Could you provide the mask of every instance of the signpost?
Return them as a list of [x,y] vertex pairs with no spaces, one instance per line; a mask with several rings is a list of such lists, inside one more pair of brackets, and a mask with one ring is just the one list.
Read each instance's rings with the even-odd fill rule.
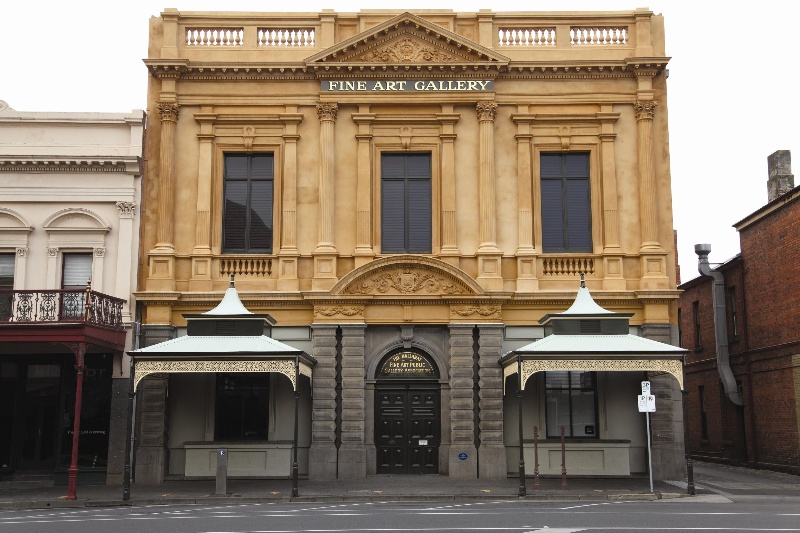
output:
[[647,433],[648,459],[649,463],[649,471],[650,491],[653,492],[652,458],[650,431],[650,413],[656,411],[656,407],[655,396],[650,394],[651,390],[649,381],[641,381],[642,390],[642,394],[638,396],[638,411],[646,413]]

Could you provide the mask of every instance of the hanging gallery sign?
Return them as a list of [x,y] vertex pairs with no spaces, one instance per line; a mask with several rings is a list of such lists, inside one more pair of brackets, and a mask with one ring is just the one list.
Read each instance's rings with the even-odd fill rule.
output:
[[469,92],[494,91],[494,80],[439,80],[322,80],[321,85],[321,90],[326,92],[330,91],[343,92]]

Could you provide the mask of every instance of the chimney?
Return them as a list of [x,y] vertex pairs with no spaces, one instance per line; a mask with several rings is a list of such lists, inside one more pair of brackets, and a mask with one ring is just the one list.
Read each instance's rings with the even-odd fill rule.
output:
[[791,171],[791,155],[789,150],[779,150],[768,156],[768,202],[771,202],[780,196],[788,192],[794,188],[794,177]]

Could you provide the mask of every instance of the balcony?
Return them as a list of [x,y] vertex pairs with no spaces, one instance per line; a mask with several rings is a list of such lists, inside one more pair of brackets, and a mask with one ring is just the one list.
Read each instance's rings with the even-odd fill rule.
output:
[[90,325],[123,331],[122,308],[125,300],[94,291],[90,289],[83,290],[0,290],[0,325],[55,325],[59,324]]

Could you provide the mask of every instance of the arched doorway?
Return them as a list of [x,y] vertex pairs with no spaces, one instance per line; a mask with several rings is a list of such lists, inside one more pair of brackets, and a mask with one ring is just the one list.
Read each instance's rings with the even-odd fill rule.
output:
[[387,355],[378,366],[376,374],[375,409],[375,442],[377,453],[377,474],[438,474],[438,463],[440,436],[440,407],[439,372],[433,360],[425,354],[415,350],[401,349]]

